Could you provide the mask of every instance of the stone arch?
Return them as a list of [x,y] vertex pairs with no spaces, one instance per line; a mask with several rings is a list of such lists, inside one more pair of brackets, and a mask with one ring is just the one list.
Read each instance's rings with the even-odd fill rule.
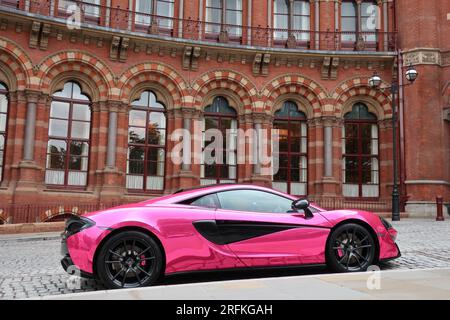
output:
[[[342,117],[346,108],[351,101],[355,102],[359,101],[366,102],[375,112],[380,120],[384,119],[392,115],[391,103],[391,99],[388,93],[383,91],[371,88],[368,83],[369,78],[353,77],[355,78],[348,79],[340,83],[335,89],[332,96],[334,101],[334,114],[338,117]],[[389,84],[383,82],[383,86],[389,87]]]
[[[38,88],[45,94],[52,94],[55,90],[55,86],[58,86],[56,79],[66,76],[67,80],[72,74],[74,79],[79,79],[85,85],[84,89],[88,91],[92,94],[91,99],[94,101],[106,101],[111,94],[111,90],[114,86],[114,74],[104,62],[97,58],[87,53],[78,51],[62,51],[48,57],[36,66],[37,71],[35,76],[39,79],[39,83]],[[85,89],[89,86],[89,90]]]
[[61,216],[65,216],[69,215],[76,216],[81,215],[87,212],[87,210],[80,209],[78,206],[74,205],[61,205],[57,206],[53,206],[42,212],[39,216],[39,221],[46,222],[54,220],[58,217]]
[[199,110],[202,107],[206,105],[204,100],[211,96],[211,92],[216,92],[216,95],[227,95],[234,103],[239,105],[237,112],[241,114],[246,112],[249,113],[253,108],[257,94],[256,86],[247,78],[241,74],[230,70],[214,70],[203,74],[197,78],[192,86],[193,96],[193,107]]
[[145,62],[134,65],[125,71],[119,78],[118,83],[123,85],[119,88],[119,92],[117,98],[126,104],[130,104],[131,100],[136,96],[137,92],[147,89],[158,91],[157,93],[160,93],[159,99],[166,99],[166,108],[175,108],[180,107],[185,101],[187,87],[184,78],[172,68],[162,63],[150,62]]
[[264,111],[268,113],[274,114],[276,106],[279,105],[280,99],[283,100],[287,97],[291,97],[292,100],[296,95],[300,97],[295,99],[299,102],[307,103],[305,107],[309,108],[306,113],[309,118],[321,116],[325,104],[328,97],[326,91],[326,89],[316,82],[311,79],[301,76],[293,74],[287,74],[273,79],[266,84],[262,91],[262,95],[264,103]]
[[23,90],[29,86],[32,75],[33,65],[30,58],[20,46],[14,42],[6,38],[0,37],[0,66],[2,71],[0,71],[0,80],[5,83],[10,91]]

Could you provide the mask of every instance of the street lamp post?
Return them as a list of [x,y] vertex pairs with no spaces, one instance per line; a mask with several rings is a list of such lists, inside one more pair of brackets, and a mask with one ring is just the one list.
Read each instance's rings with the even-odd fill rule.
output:
[[[392,202],[392,221],[400,221],[400,196],[398,182],[398,170],[397,147],[397,117],[396,96],[399,90],[399,86],[396,82],[392,82],[391,86],[380,87],[382,80],[378,74],[375,71],[373,75],[369,80],[369,85],[370,87],[378,89],[382,91],[386,90],[390,90],[391,94],[392,104],[392,119],[393,141],[393,179]],[[401,87],[410,85],[414,83],[418,76],[418,72],[410,65],[405,75],[406,79],[408,80],[408,84],[401,85]]]

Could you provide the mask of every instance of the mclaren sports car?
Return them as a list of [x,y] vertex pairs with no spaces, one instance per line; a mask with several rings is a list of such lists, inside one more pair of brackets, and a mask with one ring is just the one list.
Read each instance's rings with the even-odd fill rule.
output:
[[76,267],[82,276],[99,278],[107,288],[128,288],[152,285],[163,276],[177,273],[212,270],[301,266],[326,266],[335,272],[354,272],[363,271],[374,264],[399,257],[401,252],[395,242],[398,233],[389,222],[373,213],[357,210],[343,210],[327,211],[303,198],[299,199],[290,195],[267,188],[251,185],[232,184],[208,186],[179,191],[173,194],[133,204],[129,204],[79,216],[67,220],[65,230],[62,235],[62,267],[71,274]]

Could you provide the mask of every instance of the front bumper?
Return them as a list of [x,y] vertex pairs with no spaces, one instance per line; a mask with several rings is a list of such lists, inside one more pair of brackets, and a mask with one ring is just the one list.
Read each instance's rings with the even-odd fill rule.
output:
[[63,258],[61,260],[61,264],[64,270],[71,275],[77,275],[86,278],[93,278],[93,274],[80,270],[73,262],[72,257],[71,259],[67,246],[66,235],[64,232],[62,235],[60,252]]
[[395,243],[396,249],[397,247],[398,254],[396,256],[382,259],[380,259],[381,264],[382,263],[387,262],[398,258],[401,257],[401,252],[397,244],[398,243]]

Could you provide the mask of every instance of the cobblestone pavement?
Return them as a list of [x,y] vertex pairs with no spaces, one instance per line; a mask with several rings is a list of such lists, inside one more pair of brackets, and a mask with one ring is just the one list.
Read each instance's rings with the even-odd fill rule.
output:
[[[0,299],[7,299],[24,298],[105,289],[102,285],[94,280],[80,279],[81,289],[71,290],[67,284],[70,278],[64,271],[60,265],[60,241],[53,236],[46,240],[27,237],[22,239],[17,239],[9,237],[0,237]],[[399,232],[398,243],[402,253],[402,258],[381,265],[381,269],[405,269],[450,267],[450,221],[440,222],[429,220],[408,219],[400,222],[392,223]],[[249,271],[210,273],[173,276],[163,280],[162,284],[175,284],[193,282],[263,277],[286,276],[325,273],[327,270],[317,269],[308,270],[302,269],[285,271]]]

